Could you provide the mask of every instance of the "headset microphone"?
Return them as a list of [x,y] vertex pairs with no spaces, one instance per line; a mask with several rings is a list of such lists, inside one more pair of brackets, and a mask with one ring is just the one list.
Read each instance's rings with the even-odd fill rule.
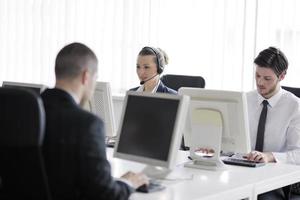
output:
[[155,75],[148,79],[143,81],[140,81],[140,85],[142,85],[149,81],[158,75],[160,74],[155,74]]

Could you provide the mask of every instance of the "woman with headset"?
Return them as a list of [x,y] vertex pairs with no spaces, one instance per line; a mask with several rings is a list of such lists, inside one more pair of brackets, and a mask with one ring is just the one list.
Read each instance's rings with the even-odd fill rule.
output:
[[177,93],[174,89],[169,88],[162,83],[160,79],[160,74],[163,72],[165,65],[169,64],[168,63],[168,57],[166,53],[162,50],[158,48],[148,47],[146,46],[139,52],[137,60],[136,70],[140,83],[141,86],[130,89],[131,91],[146,92],[156,93],[157,92],[162,93],[177,94]]
[[[144,92],[159,93],[167,93],[176,95],[177,91],[167,87],[163,83],[160,79],[160,74],[163,72],[165,65],[169,64],[168,63],[168,57],[166,53],[162,50],[159,48],[148,47],[146,46],[139,52],[137,60],[136,70],[140,83],[141,86],[130,89],[132,91]],[[184,144],[184,140],[182,138],[182,141],[180,149],[185,150],[186,150],[186,148]]]

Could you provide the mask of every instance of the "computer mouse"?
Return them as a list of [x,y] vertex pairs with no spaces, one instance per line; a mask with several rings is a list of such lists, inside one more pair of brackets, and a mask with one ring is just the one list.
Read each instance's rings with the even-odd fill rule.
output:
[[149,193],[159,191],[165,189],[165,186],[162,185],[158,183],[150,181],[150,183],[148,184],[144,184],[137,188],[136,191],[138,192]]
[[148,186],[150,185],[144,184],[140,186],[135,190],[139,192],[148,193],[149,191],[149,187]]

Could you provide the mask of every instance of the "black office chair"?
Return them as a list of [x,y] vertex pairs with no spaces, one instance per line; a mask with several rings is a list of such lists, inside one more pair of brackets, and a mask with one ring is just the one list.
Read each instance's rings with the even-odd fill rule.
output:
[[[194,76],[178,75],[168,74],[161,77],[161,81],[168,87],[173,89],[177,91],[181,87],[187,87],[204,88],[205,86],[205,81],[203,77],[199,76]],[[182,136],[182,140],[180,148],[182,150],[189,150],[189,147],[185,146],[184,138]]]
[[[297,183],[292,185],[291,188],[291,198],[289,199],[294,200],[300,200],[300,182]],[[282,86],[282,88],[292,93],[296,96],[300,98],[300,88],[292,87]]]
[[203,77],[199,76],[194,76],[178,75],[168,74],[161,77],[161,81],[168,87],[173,89],[177,91],[181,87],[189,87],[204,88],[205,86],[205,80]]
[[283,86],[282,86],[282,88],[292,93],[296,96],[300,98],[300,88],[291,87]]
[[42,144],[44,136],[45,120],[45,116],[42,101],[34,92],[19,89],[9,88],[0,88],[0,200],[13,200],[17,199],[22,200],[26,199],[35,200],[49,200],[51,199],[42,153]]

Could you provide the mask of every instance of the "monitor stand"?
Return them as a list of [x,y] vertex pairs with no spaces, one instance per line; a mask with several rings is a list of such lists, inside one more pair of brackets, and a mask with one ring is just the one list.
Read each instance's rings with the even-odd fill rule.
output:
[[165,179],[171,172],[171,170],[163,167],[153,166],[147,165],[143,170],[142,172],[148,176],[149,178],[156,179]]
[[[190,151],[190,155],[191,161],[185,164],[186,167],[206,169],[215,170],[219,169],[223,169],[225,166],[220,157],[223,123],[222,114],[217,110],[212,109],[208,108],[197,108],[197,105],[195,105],[190,112],[192,121],[191,142]],[[210,152],[208,153],[204,151]]]
[[224,163],[220,160],[222,159],[206,160],[198,160],[196,159],[189,162],[185,163],[185,167],[201,169],[213,170],[217,170],[224,169],[225,167]]

